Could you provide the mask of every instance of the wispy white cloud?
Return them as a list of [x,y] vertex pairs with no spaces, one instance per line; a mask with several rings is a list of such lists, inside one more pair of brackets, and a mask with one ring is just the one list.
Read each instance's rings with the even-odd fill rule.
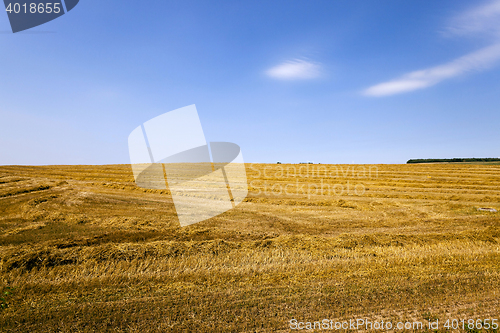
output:
[[408,73],[397,79],[375,85],[365,90],[364,94],[368,96],[385,96],[412,91],[429,87],[434,85],[444,80],[464,74],[468,72],[481,71],[491,68],[494,64],[500,60],[500,44],[495,44],[457,59],[451,62],[437,66],[428,69],[420,70]]
[[444,80],[452,78],[470,72],[477,72],[486,70],[494,66],[500,59],[500,0],[494,0],[466,12],[454,18],[448,27],[446,32],[456,35],[465,36],[463,35],[487,36],[493,37],[494,41],[492,45],[466,55],[444,64],[408,73],[398,78],[371,86],[363,91],[363,94],[367,96],[386,96],[413,91],[425,88],[430,87]]
[[320,76],[321,72],[320,73],[321,66],[318,64],[298,59],[293,60],[284,62],[278,65],[267,70],[266,73],[269,76],[273,78],[285,80],[310,79],[316,78]]

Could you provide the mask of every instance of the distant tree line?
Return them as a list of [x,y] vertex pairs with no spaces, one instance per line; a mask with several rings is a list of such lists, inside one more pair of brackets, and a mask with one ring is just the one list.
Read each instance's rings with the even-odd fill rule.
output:
[[495,162],[500,161],[500,158],[453,158],[449,159],[411,159],[407,161],[407,164],[418,163],[445,163],[466,162]]

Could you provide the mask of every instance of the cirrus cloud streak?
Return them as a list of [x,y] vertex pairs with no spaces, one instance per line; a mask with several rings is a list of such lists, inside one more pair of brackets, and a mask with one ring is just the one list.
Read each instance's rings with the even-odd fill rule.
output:
[[411,72],[397,79],[375,85],[365,90],[363,95],[370,96],[385,96],[412,91],[429,87],[434,85],[446,79],[452,78],[470,72],[479,72],[490,68],[500,60],[500,44],[495,44],[464,56],[448,63],[427,69]]

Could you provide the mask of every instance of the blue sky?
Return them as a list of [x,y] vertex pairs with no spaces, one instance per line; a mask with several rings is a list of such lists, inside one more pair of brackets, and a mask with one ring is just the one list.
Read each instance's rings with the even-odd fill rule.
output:
[[384,1],[157,1],[141,2],[82,0],[72,11],[55,20],[25,32],[11,34],[6,13],[0,14],[0,164],[109,164],[129,162],[127,139],[131,131],[140,124],[165,112],[195,103],[208,141],[229,141],[240,145],[246,162],[385,163],[404,163],[411,158],[500,157],[500,1]]

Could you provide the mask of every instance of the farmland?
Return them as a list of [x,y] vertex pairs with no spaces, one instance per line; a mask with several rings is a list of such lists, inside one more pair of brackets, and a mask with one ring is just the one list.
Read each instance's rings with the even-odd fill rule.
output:
[[360,318],[398,322],[458,319],[500,318],[500,212],[477,211],[481,206],[500,210],[500,165],[474,164],[352,165],[292,165],[248,164],[247,169],[249,193],[245,201],[232,210],[200,223],[181,228],[168,190],[145,190],[135,185],[130,165],[83,166],[0,166],[0,290],[4,295],[0,309],[0,332],[88,332],[101,331],[124,332],[252,332],[289,331],[290,321],[346,320]]

